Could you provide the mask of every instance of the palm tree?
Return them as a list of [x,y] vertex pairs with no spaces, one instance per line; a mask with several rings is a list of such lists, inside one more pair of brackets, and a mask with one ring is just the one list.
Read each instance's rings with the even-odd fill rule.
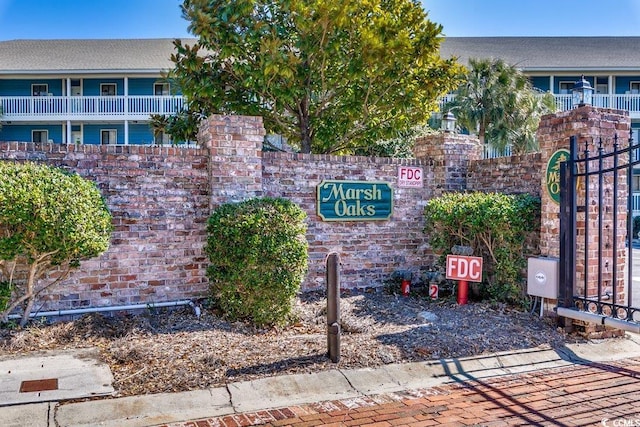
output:
[[538,149],[535,134],[541,115],[556,111],[552,95],[539,93],[532,86],[528,78],[514,66],[506,63],[500,59],[469,59],[470,69],[465,83],[460,86],[453,101],[445,105],[444,109],[455,113],[459,124],[468,130],[477,133],[480,143],[488,143],[500,151],[504,151],[508,145],[512,145],[515,153],[521,153]]
[[150,116],[149,126],[153,134],[154,140],[157,145],[162,145],[162,134],[166,133],[169,122],[168,116],[162,115],[154,114]]

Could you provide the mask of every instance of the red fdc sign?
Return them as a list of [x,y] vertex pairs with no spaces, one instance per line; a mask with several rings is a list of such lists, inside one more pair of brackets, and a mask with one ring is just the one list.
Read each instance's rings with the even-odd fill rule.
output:
[[482,264],[483,260],[482,257],[478,257],[455,255],[447,255],[446,266],[446,279],[453,280],[458,280],[476,282],[482,282]]
[[398,187],[403,188],[423,188],[423,169],[420,167],[402,166],[398,166]]

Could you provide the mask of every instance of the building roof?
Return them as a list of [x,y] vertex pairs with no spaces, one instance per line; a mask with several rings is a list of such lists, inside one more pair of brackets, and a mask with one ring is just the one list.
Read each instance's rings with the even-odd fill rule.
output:
[[[0,74],[21,74],[25,73],[40,74],[80,73],[89,71],[94,73],[105,72],[153,73],[173,68],[173,64],[170,60],[170,56],[174,52],[173,39],[71,39],[67,40],[20,40],[0,41]],[[194,39],[183,40],[189,44],[193,44]]]
[[470,58],[499,58],[528,72],[539,71],[561,70],[572,71],[611,71],[640,70],[640,37],[446,37],[441,46],[441,54],[442,58],[458,57],[460,63],[467,64]]
[[[469,58],[500,58],[528,72],[541,71],[611,71],[640,70],[640,37],[446,37],[441,45],[441,57],[458,57],[460,62],[467,65]],[[0,41],[0,74],[10,74],[113,73],[156,73],[173,68],[170,56],[174,52],[173,39],[66,39],[62,40],[20,40]],[[196,39],[184,39],[185,44],[193,44]]]

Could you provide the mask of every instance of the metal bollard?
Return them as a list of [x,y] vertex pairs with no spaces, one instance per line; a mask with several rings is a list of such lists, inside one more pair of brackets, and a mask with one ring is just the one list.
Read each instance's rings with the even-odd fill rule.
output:
[[327,335],[328,355],[332,362],[337,363],[340,358],[340,292],[339,257],[337,253],[332,253],[327,256],[326,266],[327,302]]

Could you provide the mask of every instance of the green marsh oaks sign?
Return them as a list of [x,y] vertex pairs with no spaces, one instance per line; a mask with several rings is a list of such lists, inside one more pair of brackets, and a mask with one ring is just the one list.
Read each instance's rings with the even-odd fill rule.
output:
[[560,163],[569,160],[570,152],[566,149],[559,149],[553,153],[547,164],[545,175],[546,190],[551,199],[558,205],[560,202]]
[[324,180],[317,187],[317,214],[325,221],[371,221],[388,220],[393,213],[393,191],[389,183],[382,182]]

